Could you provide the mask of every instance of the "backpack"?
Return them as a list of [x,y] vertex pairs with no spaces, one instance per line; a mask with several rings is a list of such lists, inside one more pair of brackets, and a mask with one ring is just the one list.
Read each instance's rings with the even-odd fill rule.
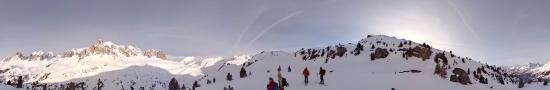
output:
[[274,83],[273,86],[273,90],[279,90],[279,88],[278,83]]
[[321,69],[320,73],[321,75],[325,75],[326,71],[325,69]]
[[286,78],[282,78],[283,87],[284,86],[288,86],[288,82],[287,82]]

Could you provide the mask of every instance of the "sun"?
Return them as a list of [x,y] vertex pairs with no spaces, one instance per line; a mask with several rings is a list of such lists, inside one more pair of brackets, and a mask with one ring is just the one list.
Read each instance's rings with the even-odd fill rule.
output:
[[439,18],[432,13],[428,10],[424,10],[420,9],[410,8],[411,9],[406,9],[391,11],[384,11],[376,15],[372,15],[370,19],[366,21],[363,29],[369,34],[381,34],[385,35],[394,36],[398,38],[404,38],[415,42],[422,43],[426,43],[435,47],[436,48],[444,50],[452,50],[456,48],[456,40],[452,38],[454,36],[453,32],[448,29],[446,24]]

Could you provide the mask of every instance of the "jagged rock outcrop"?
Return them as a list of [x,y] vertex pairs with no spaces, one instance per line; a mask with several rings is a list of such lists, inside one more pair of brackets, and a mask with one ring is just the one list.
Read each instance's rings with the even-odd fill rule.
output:
[[440,62],[444,65],[448,65],[448,60],[444,53],[438,53],[435,55],[434,62],[437,64],[441,63]]
[[452,71],[454,75],[451,75],[450,80],[450,81],[460,83],[464,85],[471,84],[473,83],[471,82],[467,72],[464,70],[460,68],[456,68]]
[[423,44],[418,46],[417,46],[413,48],[404,49],[400,49],[401,51],[405,51],[405,53],[404,53],[406,57],[406,58],[411,57],[417,57],[422,59],[423,60],[429,59],[433,52],[431,51],[431,47],[429,45]]
[[30,54],[29,59],[32,60],[41,60],[50,59],[54,57],[53,53],[51,52],[45,53],[47,52],[37,51],[39,52],[34,52]]
[[373,60],[381,58],[386,58],[389,54],[388,50],[383,48],[376,48],[374,53],[371,53],[370,58],[371,56],[371,60]]
[[447,67],[440,65],[441,64],[436,64],[434,71],[434,74],[440,76],[442,78],[447,78]]
[[14,56],[6,57],[2,60],[18,59],[16,60],[45,60],[50,59],[55,57],[53,53],[51,52],[46,52],[48,53],[41,51],[35,51],[37,52],[32,52],[32,53],[28,55],[25,55],[21,52],[17,52]]

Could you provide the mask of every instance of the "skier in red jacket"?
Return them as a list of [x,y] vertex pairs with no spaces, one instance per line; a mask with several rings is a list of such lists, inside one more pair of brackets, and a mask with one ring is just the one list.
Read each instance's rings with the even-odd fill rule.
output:
[[309,81],[308,82],[309,71],[307,67],[303,70],[303,74],[305,78],[305,84],[307,85]]
[[279,87],[278,84],[279,83],[274,82],[273,78],[270,77],[269,80],[269,82],[267,86],[267,90],[279,90],[279,88],[277,87]]

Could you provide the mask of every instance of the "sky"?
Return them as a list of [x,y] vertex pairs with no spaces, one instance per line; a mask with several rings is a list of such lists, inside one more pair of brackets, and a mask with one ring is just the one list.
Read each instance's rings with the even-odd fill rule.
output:
[[108,40],[118,44],[131,45],[144,49],[154,49],[163,51],[172,56],[226,56],[252,54],[267,50],[275,50],[292,51],[300,48],[323,47],[340,43],[355,43],[368,35],[385,35],[408,39],[420,43],[424,42],[442,50],[451,51],[457,55],[470,57],[481,62],[498,65],[526,64],[530,62],[544,63],[550,61],[550,55],[546,52],[550,51],[550,4],[550,0],[0,0],[0,56],[10,56],[19,51],[28,54],[34,51],[51,51],[55,53],[61,53],[69,49],[86,47],[92,44],[98,39]]

